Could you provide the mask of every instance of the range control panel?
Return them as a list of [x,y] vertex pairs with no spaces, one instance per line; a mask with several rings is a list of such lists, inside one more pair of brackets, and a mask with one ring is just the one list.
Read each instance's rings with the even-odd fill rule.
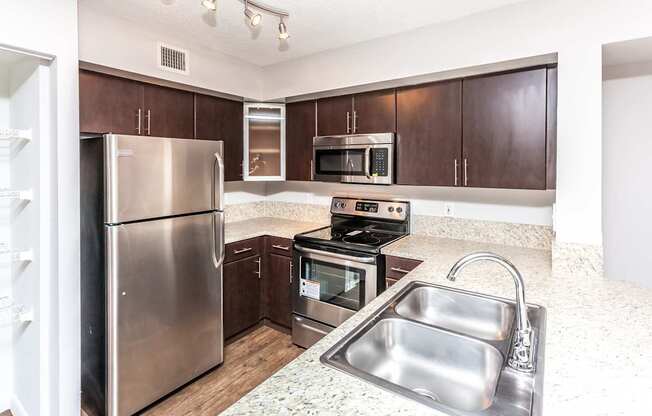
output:
[[365,200],[353,198],[339,197],[333,197],[331,205],[331,214],[337,214],[352,215],[403,221],[409,216],[409,202],[405,201],[391,201]]

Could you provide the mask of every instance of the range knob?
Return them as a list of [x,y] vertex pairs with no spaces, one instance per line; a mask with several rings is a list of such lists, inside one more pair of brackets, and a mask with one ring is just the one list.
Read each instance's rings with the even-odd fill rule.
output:
[[336,209],[337,208],[342,209],[346,207],[346,206],[345,202],[339,201],[338,201],[334,203]]
[[389,205],[388,210],[390,213],[394,212],[394,208],[393,206],[390,206]]
[[403,209],[401,207],[397,207],[396,210],[396,212],[400,214],[401,212],[402,214]]

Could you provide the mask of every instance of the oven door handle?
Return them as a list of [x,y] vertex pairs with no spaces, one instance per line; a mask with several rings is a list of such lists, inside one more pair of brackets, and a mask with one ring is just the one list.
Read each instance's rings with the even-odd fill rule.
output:
[[306,253],[311,253],[329,257],[361,263],[372,264],[376,262],[376,257],[363,257],[351,256],[338,253],[331,252],[307,248],[295,243],[294,248],[295,250]]

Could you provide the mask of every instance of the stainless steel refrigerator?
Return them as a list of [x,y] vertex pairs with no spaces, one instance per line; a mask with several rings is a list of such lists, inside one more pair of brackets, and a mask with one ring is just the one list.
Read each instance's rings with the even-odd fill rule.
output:
[[224,253],[223,172],[223,142],[108,134],[102,137],[82,139],[80,143],[81,220],[82,408],[89,416],[102,415],[116,416],[131,415],[222,362],[223,356],[222,271]]

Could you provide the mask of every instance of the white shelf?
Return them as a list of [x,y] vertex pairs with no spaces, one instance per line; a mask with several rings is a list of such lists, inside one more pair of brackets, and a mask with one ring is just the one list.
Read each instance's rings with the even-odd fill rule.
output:
[[23,130],[19,129],[0,128],[0,141],[28,141],[28,142],[32,140],[32,130],[30,129]]
[[0,327],[5,326],[9,326],[22,323],[27,323],[33,321],[33,311],[23,305],[13,303],[10,297],[0,297]]
[[0,200],[15,200],[32,201],[33,197],[33,190],[16,190],[0,189]]
[[0,263],[27,262],[33,261],[33,250],[28,250],[16,251],[12,250],[5,244],[0,244]]

